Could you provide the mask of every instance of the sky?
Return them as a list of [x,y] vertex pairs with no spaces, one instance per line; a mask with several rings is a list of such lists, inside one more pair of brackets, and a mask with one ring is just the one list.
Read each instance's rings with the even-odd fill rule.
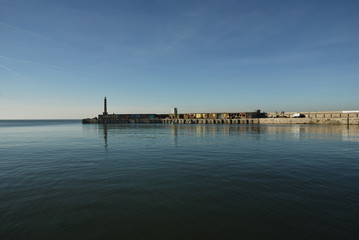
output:
[[181,112],[237,112],[259,110],[266,112],[283,111],[308,111],[359,110],[359,1],[303,0],[299,1],[277,0],[190,0],[118,0],[114,1],[76,0],[0,0],[0,119],[77,119],[95,116],[103,112],[103,97],[108,97],[108,113],[169,113],[174,106]]

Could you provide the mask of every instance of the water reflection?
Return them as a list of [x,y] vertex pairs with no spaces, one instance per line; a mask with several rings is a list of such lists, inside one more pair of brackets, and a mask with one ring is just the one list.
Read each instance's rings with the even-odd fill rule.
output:
[[265,126],[260,126],[261,130],[267,134],[276,135],[288,135],[293,138],[301,139],[305,138],[316,139],[322,139],[324,138],[329,140],[331,139],[347,141],[359,142],[359,126],[333,125],[279,125],[273,125],[275,126],[267,125],[263,125]]
[[85,131],[89,132],[97,128],[98,133],[104,140],[104,149],[108,148],[112,138],[125,138],[144,137],[143,133],[148,135],[145,136],[155,141],[160,138],[166,138],[171,137],[170,143],[177,146],[187,137],[202,138],[213,138],[234,136],[259,140],[264,137],[271,137],[275,139],[283,138],[294,139],[318,139],[337,140],[355,142],[359,142],[359,126],[353,125],[349,126],[343,125],[260,125],[203,125],[199,124],[187,125],[186,124],[180,125],[144,124],[126,124],[121,125],[115,124],[100,124],[98,125],[84,125]]
[[105,124],[103,125],[103,129],[104,143],[104,144],[106,151],[108,146],[107,141],[107,131],[108,133],[107,128],[107,124]]
[[173,142],[176,147],[178,144],[178,125],[173,125],[171,129],[171,133]]

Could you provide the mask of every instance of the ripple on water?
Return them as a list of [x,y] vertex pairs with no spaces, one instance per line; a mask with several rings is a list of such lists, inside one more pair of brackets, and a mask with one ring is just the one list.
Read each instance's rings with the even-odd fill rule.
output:
[[359,213],[358,160],[359,128],[346,129],[340,126],[315,127],[311,126],[275,126],[179,125],[82,125],[77,122],[39,123],[14,125],[0,125],[0,168],[0,214],[1,218],[0,235],[1,239],[34,238],[38,239],[117,238],[154,238],[161,239],[220,238],[235,239],[239,238],[308,239],[353,239],[357,234],[357,225]]

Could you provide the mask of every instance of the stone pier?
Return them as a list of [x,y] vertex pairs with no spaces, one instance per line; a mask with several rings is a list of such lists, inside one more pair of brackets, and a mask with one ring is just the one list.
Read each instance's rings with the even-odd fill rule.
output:
[[161,120],[161,123],[168,124],[279,124],[305,124],[326,125],[359,125],[359,118],[355,117],[356,118],[348,118],[350,117],[342,118],[335,118],[331,117],[329,118],[262,118],[240,119],[176,119],[166,118]]
[[260,119],[259,118],[247,119],[178,119],[164,118],[166,119],[162,119],[162,123],[167,124],[258,124],[260,123]]

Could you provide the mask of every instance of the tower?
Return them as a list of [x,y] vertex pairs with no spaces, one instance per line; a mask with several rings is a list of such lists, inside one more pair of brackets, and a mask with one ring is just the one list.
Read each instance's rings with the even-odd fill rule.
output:
[[107,100],[105,96],[104,101],[104,110],[103,115],[108,115],[107,110]]

